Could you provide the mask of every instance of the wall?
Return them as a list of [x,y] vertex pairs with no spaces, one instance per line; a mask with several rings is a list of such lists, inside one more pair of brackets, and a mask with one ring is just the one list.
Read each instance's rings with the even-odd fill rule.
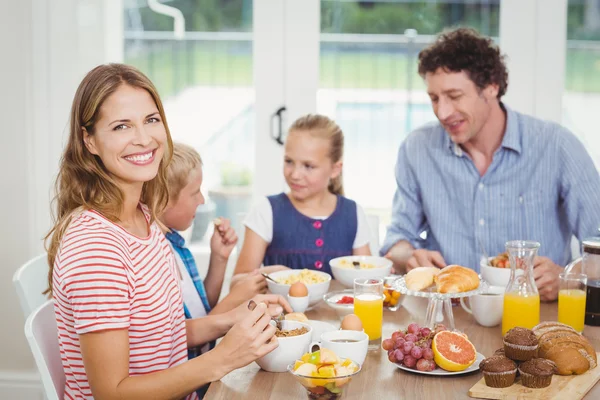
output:
[[0,148],[4,150],[0,162],[0,181],[3,187],[0,202],[0,252],[3,256],[0,271],[0,320],[3,326],[0,332],[0,398],[35,398],[26,388],[38,389],[34,364],[23,333],[24,319],[12,283],[12,275],[19,265],[43,251],[42,239],[50,225],[50,191],[64,142],[71,100],[77,85],[86,72],[99,63],[122,60],[122,4],[120,0],[69,0],[53,1],[50,10],[50,0],[22,0],[18,1],[3,1],[3,8],[0,14],[0,48],[2,52],[2,72],[0,76],[0,118],[2,125],[0,132]]

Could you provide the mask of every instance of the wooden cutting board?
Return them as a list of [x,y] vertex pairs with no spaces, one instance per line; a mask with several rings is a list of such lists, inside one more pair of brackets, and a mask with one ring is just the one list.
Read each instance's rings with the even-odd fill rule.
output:
[[[597,383],[600,378],[600,365],[582,375],[564,376],[554,375],[550,387],[538,389],[533,389],[522,386],[518,377],[512,386],[505,388],[493,388],[486,386],[483,378],[479,381],[468,391],[469,397],[489,399],[514,400],[520,400],[537,399],[541,400],[560,399],[577,400],[582,399],[589,390]],[[598,358],[600,361],[600,353],[597,353]]]

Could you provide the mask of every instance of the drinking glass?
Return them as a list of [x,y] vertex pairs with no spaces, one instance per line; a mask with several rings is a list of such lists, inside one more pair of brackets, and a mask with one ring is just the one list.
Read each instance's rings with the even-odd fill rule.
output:
[[580,333],[583,332],[586,312],[586,291],[587,277],[585,274],[571,273],[560,273],[559,278],[558,311],[558,322],[566,324],[570,326]]
[[383,279],[378,279],[356,278],[354,281],[354,313],[358,316],[362,323],[365,332],[369,337],[369,350],[379,349],[381,341],[383,316]]

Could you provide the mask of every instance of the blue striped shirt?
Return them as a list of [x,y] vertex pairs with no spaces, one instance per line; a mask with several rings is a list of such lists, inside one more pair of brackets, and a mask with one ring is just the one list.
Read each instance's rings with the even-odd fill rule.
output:
[[[595,235],[600,224],[600,177],[591,159],[581,142],[566,129],[558,125],[515,112],[505,106],[507,118],[505,134],[488,170],[481,176],[471,159],[459,146],[454,144],[439,122],[428,124],[411,133],[400,147],[397,159],[396,172],[397,189],[393,202],[392,219],[381,252],[385,255],[393,245],[401,240],[408,240],[414,247],[440,251],[448,264],[460,264],[478,271],[482,253],[478,238],[490,256],[503,252],[507,240],[534,240],[542,243],[538,255],[549,257],[557,264],[563,266],[571,259],[570,240],[573,234],[579,239]],[[426,239],[420,236],[426,231]]]

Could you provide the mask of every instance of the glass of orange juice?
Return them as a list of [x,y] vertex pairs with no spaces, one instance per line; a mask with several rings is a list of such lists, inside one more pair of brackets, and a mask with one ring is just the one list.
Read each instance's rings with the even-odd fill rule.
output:
[[586,291],[587,277],[585,274],[571,273],[561,273],[559,277],[558,312],[558,322],[569,325],[577,331],[581,333],[584,328],[586,301]]
[[355,278],[354,283],[354,313],[358,316],[362,323],[365,332],[369,337],[369,349],[379,349],[382,335],[383,309],[383,279],[378,279]]

